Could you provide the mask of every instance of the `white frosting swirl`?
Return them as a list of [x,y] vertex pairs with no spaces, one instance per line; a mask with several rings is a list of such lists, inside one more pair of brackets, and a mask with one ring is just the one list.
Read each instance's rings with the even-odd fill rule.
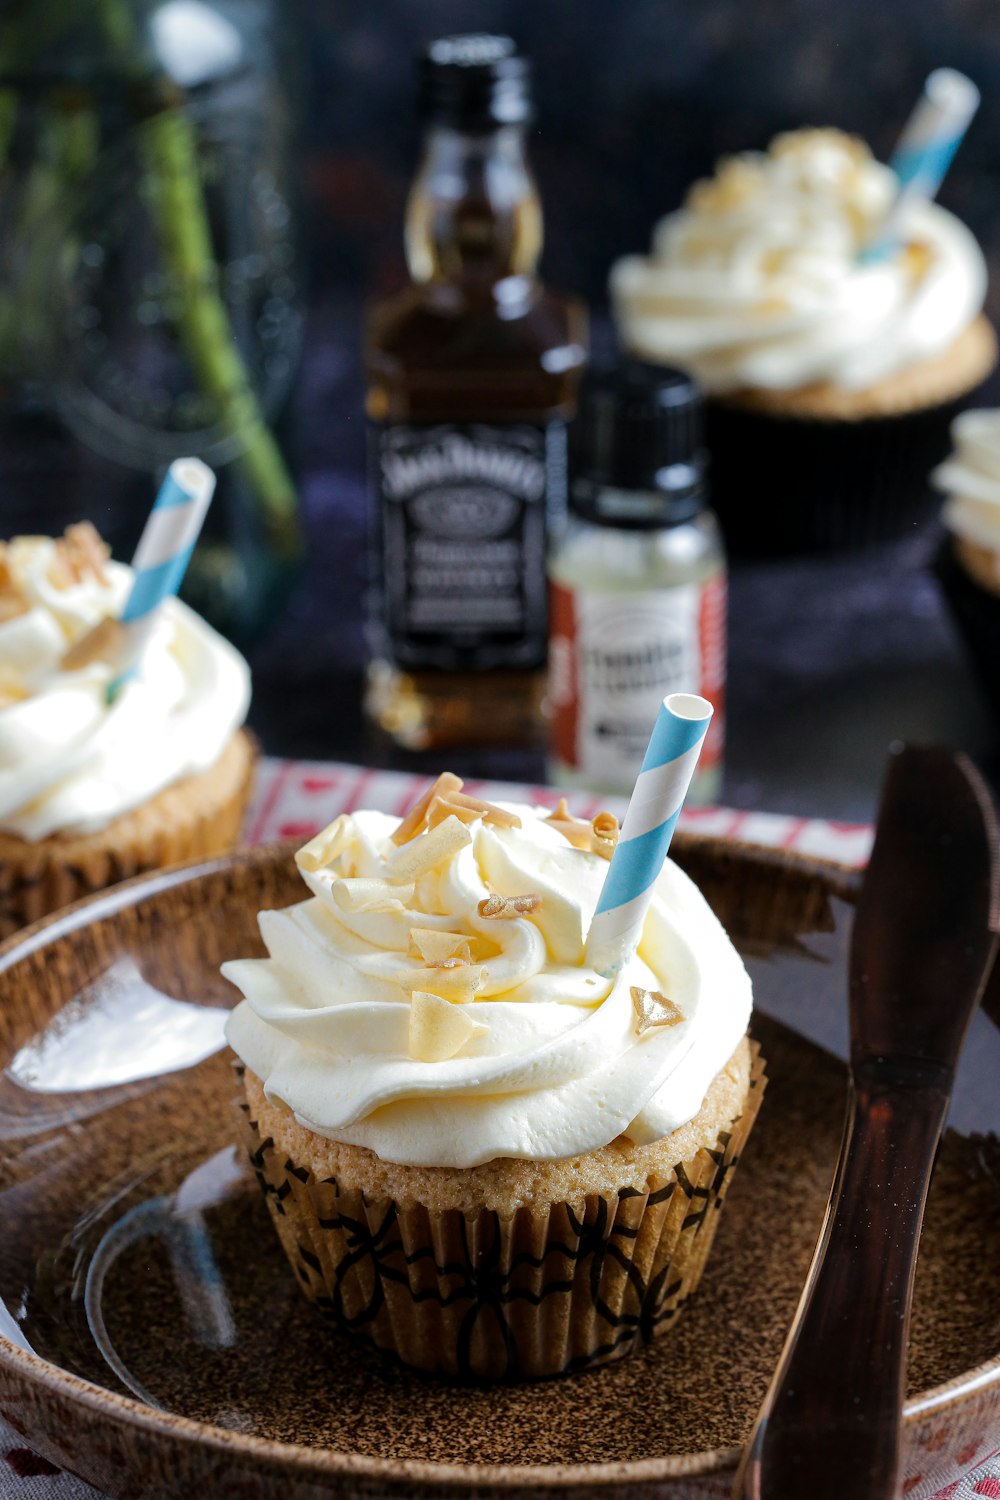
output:
[[[584,966],[584,941],[608,866],[603,858],[574,848],[542,819],[544,811],[517,806],[520,829],[473,824],[470,843],[400,892],[393,908],[348,912],[342,903],[343,879],[391,875],[396,820],[375,811],[353,814],[333,863],[314,874],[303,872],[314,897],[284,910],[262,912],[259,925],[270,957],[226,963],[222,970],[246,996],[230,1017],[227,1036],[235,1051],[262,1080],[268,1097],[285,1102],[302,1125],[332,1139],[369,1148],[385,1160],[405,1165],[473,1166],[498,1157],[557,1159],[599,1148],[623,1133],[642,1144],[664,1136],[696,1115],[710,1082],[732,1054],[749,1022],[752,986],[741,961],[698,889],[668,860],[657,885],[638,953],[613,984]],[[473,1000],[459,1008],[479,1024],[455,1056],[436,1062],[418,1061],[410,1053],[410,1003],[403,976],[417,964],[409,940],[412,928],[466,933],[482,983]],[[637,1035],[630,987],[661,992],[681,1010],[682,1021]],[[477,907],[490,893],[540,895],[541,906],[527,917],[485,920]]]
[[875,161],[862,142],[833,130],[805,130],[777,137],[766,154],[750,152],[722,161],[713,179],[694,185],[683,208],[663,219],[655,229],[652,256],[622,258],[611,270],[611,293],[622,340],[631,351],[651,360],[685,366],[711,393],[746,388],[784,391],[824,382],[846,390],[863,389],[949,347],[982,309],[987,283],[985,260],[972,234],[952,215],[932,202],[913,202],[902,221],[902,248],[887,258],[867,265],[858,254],[881,224],[897,188],[892,169]]
[[1000,561],[1000,410],[971,410],[959,415],[952,424],[951,432],[954,449],[953,454],[932,473],[932,481],[949,495],[942,513],[943,521],[954,534],[973,544],[995,551]]
[[0,829],[34,841],[55,833],[84,834],[100,829],[184,776],[210,768],[245,717],[249,701],[249,669],[240,654],[179,600],[169,600],[163,607],[139,672],[108,707],[104,695],[113,670],[101,659],[73,672],[59,668],[65,651],[105,617],[119,615],[131,586],[131,568],[108,562],[104,581],[91,575],[62,587],[51,581],[56,544],[44,537],[16,538],[8,548],[9,567],[27,610],[0,622],[0,674],[18,683],[18,694],[0,708]]

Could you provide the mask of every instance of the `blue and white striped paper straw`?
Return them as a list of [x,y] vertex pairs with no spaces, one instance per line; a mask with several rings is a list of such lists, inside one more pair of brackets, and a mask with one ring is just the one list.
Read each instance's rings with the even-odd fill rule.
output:
[[179,458],[171,464],[142,533],[133,560],[134,581],[120,620],[125,630],[125,641],[117,663],[118,671],[107,690],[108,702],[113,701],[124,684],[137,670],[163,601],[178,593],[215,489],[215,474],[196,457]]
[[897,246],[908,206],[916,201],[934,199],[980,102],[980,92],[971,80],[954,69],[942,68],[934,71],[927,78],[924,91],[903,131],[890,164],[899,182],[899,190],[883,225],[862,252],[862,259],[867,262],[877,261],[891,253]]
[[690,694],[673,694],[664,699],[659,711],[590,928],[586,948],[586,966],[609,978],[623,967],[637,947],[654,886],[662,868],[714,709],[706,699]]

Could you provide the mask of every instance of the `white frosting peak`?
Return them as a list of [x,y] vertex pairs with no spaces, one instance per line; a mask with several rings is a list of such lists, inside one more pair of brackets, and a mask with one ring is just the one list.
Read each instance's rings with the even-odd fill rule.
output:
[[933,482],[948,495],[942,517],[951,531],[974,545],[991,549],[997,553],[1000,574],[1000,410],[970,410],[959,415],[951,425],[953,454],[931,474]]
[[611,293],[623,341],[634,352],[652,360],[685,366],[713,393],[745,387],[786,390],[825,381],[845,389],[861,389],[944,350],[968,327],[984,303],[986,264],[974,237],[956,218],[934,203],[912,203],[902,224],[903,244],[895,254],[869,264],[860,255],[886,215],[898,187],[892,170],[874,160],[864,143],[834,130],[805,130],[777,137],[767,153],[750,152],[722,161],[713,179],[695,184],[682,208],[659,222],[650,257],[628,256],[611,269]]
[[[329,864],[302,872],[313,897],[287,909],[261,913],[260,924],[269,958],[228,962],[222,970],[246,996],[230,1017],[227,1036],[235,1051],[262,1080],[268,1097],[285,1102],[306,1128],[401,1164],[467,1167],[500,1157],[556,1159],[599,1148],[623,1133],[642,1143],[664,1136],[696,1115],[709,1084],[731,1055],[748,1025],[751,984],[739,957],[699,892],[675,865],[667,861],[649,911],[639,952],[613,983],[584,967],[585,938],[608,866],[601,856],[578,850],[544,820],[544,810],[515,807],[522,826],[504,829],[479,820],[470,827],[471,840],[406,884],[391,879],[396,819],[366,811],[342,820]],[[631,987],[667,995],[683,1016],[679,1023],[637,1033]],[[493,895],[542,897],[526,915],[491,919],[479,914],[480,903]],[[441,1029],[434,1054],[434,1027],[449,1019],[434,1000],[444,998],[471,1023]],[[425,956],[439,948],[457,955],[437,966]]]
[[73,671],[60,667],[65,653],[103,619],[119,615],[131,588],[131,569],[113,562],[68,584],[59,578],[56,543],[46,537],[15,538],[4,552],[8,592],[22,612],[0,619],[0,828],[33,841],[55,833],[85,834],[100,829],[184,776],[210,768],[245,717],[249,699],[249,671],[241,656],[179,600],[167,601],[138,673],[109,707],[104,696],[113,671],[108,660],[98,659]]

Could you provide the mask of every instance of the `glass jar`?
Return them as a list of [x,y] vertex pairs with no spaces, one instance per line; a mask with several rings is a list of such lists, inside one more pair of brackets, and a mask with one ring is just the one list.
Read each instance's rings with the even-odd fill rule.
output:
[[245,640],[266,624],[292,581],[299,552],[298,501],[289,463],[288,438],[302,335],[289,120],[275,57],[276,16],[268,0],[98,0],[83,9],[64,0],[13,0],[0,23],[0,482],[3,486],[2,531],[59,531],[69,521],[89,516],[124,559],[132,554],[158,477],[176,455],[193,452],[219,474],[217,496],[183,590],[192,603],[230,634]]

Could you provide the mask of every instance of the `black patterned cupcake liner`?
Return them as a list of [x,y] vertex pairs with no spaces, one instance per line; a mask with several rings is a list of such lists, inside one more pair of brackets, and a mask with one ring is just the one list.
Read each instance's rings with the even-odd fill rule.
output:
[[469,1380],[509,1380],[564,1375],[605,1364],[649,1343],[669,1328],[700,1279],[727,1187],[757,1113],[766,1080],[758,1045],[752,1044],[750,1085],[743,1113],[708,1147],[676,1166],[671,1181],[651,1181],[646,1191],[624,1190],[616,1196],[590,1195],[577,1204],[555,1203],[542,1213],[525,1207],[506,1218],[486,1209],[468,1218],[461,1210],[435,1210],[342,1188],[335,1179],[320,1181],[261,1136],[247,1104],[242,1105],[246,1145],[276,1229],[302,1290],[333,1323],[427,1373]]
[[936,406],[892,416],[829,420],[775,414],[710,400],[707,407],[707,438],[711,461],[711,494],[730,552],[736,555],[780,555],[855,551],[910,535],[938,511],[942,497],[930,488],[927,475],[950,452],[950,423],[969,403],[972,393]]

